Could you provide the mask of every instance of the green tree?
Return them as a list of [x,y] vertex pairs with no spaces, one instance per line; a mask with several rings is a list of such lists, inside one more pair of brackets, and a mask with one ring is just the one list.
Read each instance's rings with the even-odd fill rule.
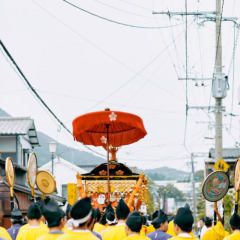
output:
[[224,200],[224,226],[226,230],[230,232],[229,220],[230,220],[232,212],[233,212],[234,204],[235,194],[233,190],[229,190],[227,194],[225,195]]
[[195,181],[199,182],[203,182],[204,180],[204,170],[199,170],[195,172]]
[[165,186],[159,186],[158,191],[162,197],[165,195],[167,199],[168,198],[173,198],[177,201],[185,201],[185,198],[183,192],[181,191],[172,184],[168,184]]
[[149,203],[147,205],[147,212],[148,214],[152,212],[153,211],[155,206],[154,205],[154,193],[156,188],[156,184],[153,181],[149,180],[148,181],[149,197]]
[[197,190],[198,194],[197,195],[196,207],[197,211],[197,217],[198,219],[203,218],[205,218],[205,199],[202,194],[201,192],[201,188],[203,187],[199,187]]

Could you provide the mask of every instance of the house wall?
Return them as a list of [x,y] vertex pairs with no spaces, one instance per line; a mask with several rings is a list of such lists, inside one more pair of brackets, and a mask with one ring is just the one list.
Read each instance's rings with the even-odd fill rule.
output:
[[16,140],[17,150],[16,152],[17,156],[17,164],[21,166],[23,166],[22,155],[22,150],[23,152],[22,147],[19,136],[16,136]]
[[9,188],[5,185],[6,184],[0,183],[0,193],[1,191],[0,198],[0,209],[2,213],[3,211],[3,218],[1,220],[0,225],[6,228],[6,229],[10,227],[11,227],[11,220],[10,222],[11,210],[10,195]]
[[16,148],[17,150],[16,136],[0,136],[0,148],[1,158],[5,160],[7,157],[11,157],[14,163],[17,163],[17,159]]
[[[54,159],[54,174],[53,174],[55,178],[57,186],[58,195],[65,197],[66,197],[66,184],[71,183],[77,183],[76,175],[79,171],[80,174],[85,173],[86,173],[86,171],[80,168],[75,165],[70,163],[65,160],[64,160],[59,157],[58,157]],[[52,163],[53,162],[49,161],[50,162],[42,166],[39,170],[44,170],[49,172],[52,173]],[[65,194],[63,195],[62,193],[64,192]]]
[[16,137],[14,136],[0,136],[0,152],[2,153],[7,152],[12,153],[16,152]]
[[[7,229],[11,227],[11,211],[10,194],[9,187],[2,183],[0,183],[0,193],[1,191],[0,198],[0,211],[3,211],[3,218],[1,222],[0,220],[0,226],[2,226],[6,228]],[[31,203],[31,202],[29,199],[29,194],[15,190],[15,193],[17,197],[19,204],[20,209],[23,215],[26,215],[28,208]],[[15,199],[14,202],[15,206],[17,206],[17,202]]]

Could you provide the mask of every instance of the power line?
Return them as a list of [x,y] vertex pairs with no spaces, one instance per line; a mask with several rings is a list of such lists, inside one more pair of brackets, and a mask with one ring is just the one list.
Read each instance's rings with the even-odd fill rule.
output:
[[[158,59],[161,54],[162,54],[171,46],[172,42],[170,42],[165,48],[161,50],[161,52],[157,55],[148,63],[139,71],[137,72],[128,80],[119,87],[116,89],[111,93],[107,96],[105,97],[93,106],[90,107],[90,109],[94,108],[105,101],[105,100],[109,98],[115,94],[131,82],[146,69],[155,61]],[[181,35],[184,31],[180,33],[175,39],[176,40],[177,38],[181,36]]]
[[[45,91],[46,90],[35,89],[39,92],[41,92],[47,94],[51,94],[51,95],[63,97],[77,99],[90,102],[96,102],[96,100],[94,99],[83,98],[78,96],[72,96],[64,94],[61,94],[53,92]],[[146,107],[134,105],[128,105],[129,107],[138,109],[142,109],[142,110],[158,112],[162,114],[163,113],[168,113],[179,114],[183,114],[179,112],[174,112],[163,110],[164,109],[152,108]],[[112,102],[111,103],[112,105],[123,106],[125,106],[125,104],[118,103]],[[178,96],[173,95],[173,96],[178,97]],[[171,94],[171,92],[168,93]]]
[[152,27],[146,26],[139,26],[128,24],[123,23],[115,21],[116,20],[109,19],[96,14],[82,8],[72,3],[65,0],[61,0],[68,4],[78,9],[79,10],[80,10],[93,16],[100,18],[100,19],[108,21],[116,24],[125,26],[134,28],[147,29],[158,29],[163,28],[161,29],[168,28],[169,28],[181,25],[182,24],[177,24],[173,26],[168,26],[154,27],[150,26]]
[[[24,81],[28,87],[34,95],[47,110],[61,126],[71,135],[72,135],[72,132],[67,127],[56,115],[45,102],[40,96],[30,83],[15,61],[5,46],[1,40],[0,39],[0,44],[5,53],[10,60],[14,67],[20,75],[21,77]],[[93,150],[89,147],[83,144],[84,147],[93,152],[101,156],[103,156],[103,155]]]
[[[105,55],[107,56],[116,62],[132,72],[136,73],[136,75],[134,76],[136,76],[142,73],[141,72],[137,72],[133,69],[113,56],[105,50],[101,48],[89,40],[77,31],[65,23],[64,22],[49,11],[40,5],[36,1],[32,0],[33,3],[48,14],[71,31],[73,32],[83,39],[91,45],[98,49],[100,51]],[[173,41],[177,40],[179,37],[184,31],[178,35]],[[104,101],[101,100],[97,105]],[[170,45],[166,46],[169,47]],[[193,23],[192,21],[191,25]]]
[[186,90],[185,89],[186,93],[186,115],[185,122],[184,139],[184,146],[186,142],[187,127],[188,119],[188,79],[187,81],[188,77],[188,54],[187,56],[188,52],[188,33],[187,29],[188,27],[188,23],[187,21],[188,17],[187,13],[188,11],[187,0],[185,0],[185,19],[186,17],[185,24],[185,55],[186,59],[184,60],[186,60],[185,65],[186,63],[186,82],[185,86]]
[[146,16],[138,14],[124,10],[113,6],[103,2],[99,0],[95,0],[96,2],[105,6],[119,11],[125,13],[136,16],[146,18],[151,18],[150,16]]
[[142,6],[132,3],[129,2],[124,0],[119,0],[122,2],[129,5],[139,8],[144,10],[151,11],[151,9],[146,8]]
[[[235,23],[234,26],[234,42],[232,58],[231,63],[229,67],[229,73],[230,71],[230,66],[232,65],[233,70],[232,71],[232,93],[231,108],[231,112],[233,112],[233,106],[234,96],[234,92],[235,88],[234,90],[235,74],[235,56],[236,48],[236,44],[239,34],[239,26],[238,28],[237,35],[236,37],[235,28]],[[232,115],[230,118],[230,131],[231,133],[232,121]]]
[[8,51],[7,49],[1,40],[0,39],[0,44],[2,47],[5,53],[6,53],[8,57],[11,61],[21,76],[22,77],[29,88],[34,94],[37,98],[44,106],[50,113],[59,123],[64,129],[72,135],[72,133],[62,122],[53,112],[43,100],[36,91],[27,79],[11,55]]

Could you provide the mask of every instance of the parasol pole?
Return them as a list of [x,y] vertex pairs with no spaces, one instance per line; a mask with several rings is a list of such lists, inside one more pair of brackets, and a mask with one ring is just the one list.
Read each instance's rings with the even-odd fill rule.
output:
[[11,210],[13,210],[14,206],[14,198],[13,187],[10,187],[10,198],[11,206]]
[[238,212],[238,205],[239,197],[239,193],[237,190],[235,193],[235,206],[234,210],[237,214]]
[[[217,221],[217,215],[215,209],[214,211],[214,225],[216,225]],[[217,202],[214,202],[214,210],[217,206]]]
[[107,199],[109,205],[110,203],[110,180],[109,165],[109,124],[106,124],[107,132],[107,178],[108,190]]
[[225,205],[224,204],[224,198],[222,198],[222,206],[223,212],[222,223],[224,227],[224,216],[225,218],[224,209]]

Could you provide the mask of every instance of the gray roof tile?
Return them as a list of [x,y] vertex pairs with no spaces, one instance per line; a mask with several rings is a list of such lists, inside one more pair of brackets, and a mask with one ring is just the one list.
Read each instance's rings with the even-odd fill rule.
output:
[[34,120],[29,117],[0,117],[0,135],[26,135],[31,136],[30,139],[30,143],[33,145],[39,145],[39,140],[38,142],[37,134],[34,123]]

